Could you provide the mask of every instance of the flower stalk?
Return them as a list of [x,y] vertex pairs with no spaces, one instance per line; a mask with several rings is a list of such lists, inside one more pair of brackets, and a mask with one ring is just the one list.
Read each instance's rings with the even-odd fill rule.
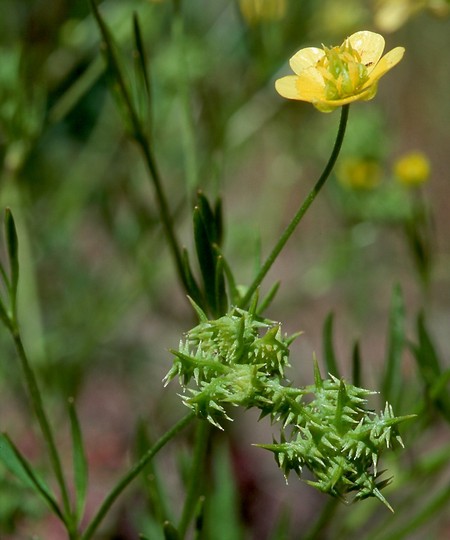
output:
[[328,178],[335,164],[340,152],[344,138],[349,114],[349,104],[342,107],[339,126],[336,138],[331,155],[321,175],[312,189],[307,196],[286,228],[264,263],[261,267],[257,275],[247,290],[239,305],[241,307],[247,306],[251,298],[276,260],[282,250],[320,191]]

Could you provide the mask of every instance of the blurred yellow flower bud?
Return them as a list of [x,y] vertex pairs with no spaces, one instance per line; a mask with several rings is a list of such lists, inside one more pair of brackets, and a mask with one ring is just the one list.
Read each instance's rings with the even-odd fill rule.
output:
[[408,21],[408,19],[420,11],[427,9],[434,15],[441,17],[448,15],[450,11],[450,4],[445,0],[380,0],[376,3],[374,20],[376,27],[385,32],[392,32],[397,30]]
[[375,13],[375,24],[382,32],[393,32],[399,28],[415,13],[421,10],[425,6],[425,2],[421,0],[378,0]]
[[405,186],[417,186],[427,181],[430,175],[430,163],[426,156],[422,152],[415,151],[404,155],[396,161],[393,168],[396,179]]
[[286,12],[286,0],[239,0],[240,9],[243,17],[250,24],[254,24],[260,21],[274,21],[282,19]]
[[347,0],[344,2],[338,2],[335,0],[326,0],[322,7],[314,12],[312,23],[316,28],[320,28],[323,35],[338,36],[346,35],[355,28],[359,26],[361,22],[367,20],[366,12],[368,10],[360,0]]
[[375,188],[381,183],[381,169],[378,163],[372,159],[356,158],[348,158],[343,160],[336,170],[337,177],[340,183],[347,188],[361,190],[370,190]]

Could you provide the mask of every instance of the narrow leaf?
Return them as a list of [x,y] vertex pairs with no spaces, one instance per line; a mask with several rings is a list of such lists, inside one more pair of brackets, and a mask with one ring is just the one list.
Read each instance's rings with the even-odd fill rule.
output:
[[[205,531],[207,538],[216,538],[220,537],[221,540],[241,540],[244,536],[244,531],[239,516],[239,491],[236,484],[235,475],[232,466],[230,452],[227,445],[221,444],[214,449],[213,470],[212,471],[214,482],[217,487],[208,497],[208,511],[206,516]],[[220,531],[219,536],[216,531]]]
[[226,259],[218,246],[214,244],[214,249],[216,258],[221,258],[221,263],[223,267],[224,275],[226,279],[228,287],[231,303],[234,305],[239,305],[241,298],[232,270]]
[[215,295],[216,317],[222,316],[227,313],[228,307],[228,300],[226,292],[224,272],[224,266],[222,256],[218,256],[216,260],[215,290]]
[[360,387],[362,386],[361,365],[362,365],[360,351],[359,343],[360,342],[356,341],[353,348],[352,359],[352,382],[354,386]]
[[188,299],[196,313],[197,313],[199,320],[200,323],[204,322],[208,322],[208,318],[204,311],[198,305],[193,299],[188,296]]
[[133,24],[135,47],[143,80],[145,87],[146,93],[148,98],[150,98],[151,88],[149,75],[147,65],[147,58],[143,42],[141,29],[138,17],[136,13],[133,16]]
[[216,217],[212,209],[207,198],[200,189],[197,193],[197,206],[199,209],[210,243],[213,244],[215,243],[219,245],[218,232],[216,226]]
[[219,197],[216,201],[214,209],[214,217],[216,237],[216,242],[220,247],[223,242],[224,231],[223,220],[223,216],[222,199]]
[[108,27],[104,21],[96,4],[95,0],[90,0],[92,11],[102,36],[104,46],[102,48],[107,65],[107,75],[109,76],[113,96],[115,97],[118,107],[124,116],[125,121],[128,127],[136,138],[139,138],[140,126],[138,116],[134,108],[130,93],[123,74],[123,70],[119,61],[118,48],[112,35]]
[[450,421],[450,395],[445,392],[441,392],[436,396],[435,389],[439,387],[445,375],[442,370],[440,361],[435,347],[430,336],[425,323],[424,314],[420,312],[417,323],[417,328],[419,344],[413,350],[419,369],[420,374],[428,396],[447,420]]
[[278,282],[274,283],[267,294],[260,303],[258,307],[258,314],[262,314],[269,307],[278,291],[281,283],[280,281],[276,281]]
[[196,250],[204,285],[206,300],[212,312],[215,312],[215,257],[208,233],[200,208],[198,206],[194,208],[193,218],[194,224],[194,235]]
[[270,540],[284,540],[289,537],[290,521],[290,514],[288,509],[284,506],[281,510],[275,524],[274,530],[270,537]]
[[[169,517],[167,501],[161,483],[158,473],[153,461],[151,460],[146,466],[143,472],[142,477],[145,484],[146,490],[151,507],[152,513],[158,523],[163,524]],[[136,440],[138,457],[144,455],[148,449],[152,446],[152,442],[149,437],[147,430],[147,422],[140,421],[138,427]]]
[[76,507],[76,514],[77,520],[81,520],[84,510],[86,499],[88,480],[88,467],[81,430],[73,398],[69,398],[69,414],[71,426],[73,461]]
[[185,281],[189,296],[193,299],[195,303],[199,305],[203,305],[204,301],[202,297],[202,294],[195,278],[192,271],[190,263],[188,251],[184,247],[182,254],[182,267]]
[[135,75],[134,80],[135,108],[139,115],[142,126],[146,126],[146,133],[152,124],[151,113],[151,91],[149,75],[147,65],[147,59],[143,42],[141,29],[136,12],[133,17],[134,51],[134,61]]
[[323,380],[321,375],[319,366],[316,355],[314,354],[313,358],[314,378],[314,383],[317,389],[319,389],[323,387]]
[[200,496],[197,506],[194,523],[195,529],[194,536],[194,540],[200,540],[203,536],[204,525],[205,515],[205,496]]
[[398,285],[393,288],[389,319],[388,338],[386,365],[386,369],[382,383],[382,389],[384,401],[389,401],[396,410],[399,407],[401,398],[403,385],[402,384],[401,365],[402,357],[405,344],[405,307],[401,289]]
[[450,380],[450,369],[447,369],[436,379],[433,385],[430,389],[430,393],[431,397],[435,400],[441,398],[447,392],[446,388]]
[[326,367],[329,374],[333,375],[338,378],[340,378],[339,369],[338,369],[336,356],[334,351],[333,334],[334,318],[334,314],[330,313],[327,317],[324,324],[323,333],[323,338],[324,358]]
[[12,330],[12,323],[4,304],[2,299],[0,296],[0,319],[8,329]]
[[167,521],[163,524],[164,539],[167,540],[180,540],[180,536],[177,530],[171,522]]
[[18,238],[14,220],[11,210],[6,207],[5,214],[5,230],[8,256],[10,267],[10,288],[11,300],[14,306],[15,305],[17,294],[17,287],[19,276],[18,246]]
[[42,497],[56,515],[65,523],[65,519],[52,492],[39,475],[10,439],[7,434],[0,434],[0,459],[12,474],[22,481],[26,486],[31,488]]

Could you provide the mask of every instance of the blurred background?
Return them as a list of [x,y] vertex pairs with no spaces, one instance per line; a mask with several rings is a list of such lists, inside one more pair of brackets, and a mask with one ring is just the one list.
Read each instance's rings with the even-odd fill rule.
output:
[[[353,344],[359,339],[365,386],[377,389],[385,356],[392,289],[400,283],[405,300],[407,329],[413,340],[416,315],[424,308],[429,329],[444,364],[449,366],[450,246],[449,224],[450,116],[450,7],[447,1],[229,0],[185,0],[177,16],[172,1],[106,0],[98,5],[118,44],[123,66],[151,136],[157,161],[182,243],[192,252],[192,210],[197,188],[212,198],[223,196],[226,232],[224,250],[240,285],[249,285],[260,257],[264,258],[322,170],[332,148],[340,113],[322,114],[308,104],[283,100],[274,90],[274,79],[289,73],[288,59],[303,46],[339,45],[349,34],[362,29],[383,33],[387,50],[400,45],[407,49],[403,61],[381,81],[376,99],[351,106],[347,136],[334,174],[265,280],[264,292],[277,280],[283,282],[267,316],[282,322],[285,332],[303,331],[293,348],[289,378],[299,385],[312,382],[312,355],[323,356],[323,323],[334,312],[334,344],[343,375],[350,377]],[[62,447],[70,451],[64,410],[68,397],[75,397],[83,428],[90,467],[90,489],[87,511],[89,516],[133,456],[140,421],[152,440],[185,413],[174,383],[164,390],[161,380],[170,367],[169,348],[176,348],[181,335],[195,323],[178,282],[158,219],[152,186],[109,77],[100,50],[100,35],[86,0],[0,0],[0,208],[10,207],[16,219],[20,243],[20,320],[26,349],[35,368]],[[231,459],[219,451],[217,479],[228,482],[248,539],[268,539],[280,513],[290,514],[288,538],[298,538],[327,499],[293,477],[287,486],[272,457],[250,444],[271,442],[271,427],[250,412],[241,413],[226,434]],[[14,348],[5,329],[0,331],[0,425],[32,461],[42,462],[42,445],[30,416]],[[0,467],[0,538],[62,538],[59,526],[40,503]],[[100,539],[137,538],[138,531],[159,540],[151,525],[151,514],[137,486],[117,504]],[[141,99],[133,65],[132,14],[138,14],[147,53],[152,100]],[[167,491],[176,509],[180,488],[177,472],[189,442],[182,439],[162,460]],[[427,449],[448,438],[448,429],[438,423],[420,443]],[[450,522],[443,511],[430,526],[435,538],[448,538]],[[371,500],[361,506],[374,521],[385,518],[385,508],[375,510]],[[404,367],[406,385],[416,366],[405,353]],[[358,511],[342,506],[343,521],[358,520]],[[409,413],[407,399],[398,414]]]

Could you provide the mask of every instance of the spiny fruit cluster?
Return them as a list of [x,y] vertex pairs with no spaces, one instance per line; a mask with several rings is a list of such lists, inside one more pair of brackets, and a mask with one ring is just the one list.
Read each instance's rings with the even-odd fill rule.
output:
[[[396,443],[403,446],[397,425],[411,416],[395,417],[389,403],[378,415],[366,408],[366,397],[374,392],[356,387],[332,376],[328,379],[322,379],[317,363],[314,368],[315,380],[313,385],[296,388],[285,378],[284,369],[289,366],[289,346],[298,335],[288,336],[282,334],[280,324],[257,316],[254,308],[247,311],[235,307],[218,320],[209,320],[199,307],[195,306],[200,318],[199,324],[188,332],[180,343],[178,350],[173,350],[174,364],[165,378],[166,384],[177,375],[184,390],[182,400],[195,414],[222,429],[221,422],[230,418],[228,414],[229,406],[256,407],[261,411],[261,417],[269,416],[273,422],[282,423],[280,441],[258,446],[272,451],[286,478],[293,469],[300,477],[304,466],[313,473],[315,480],[308,482],[323,492],[344,499],[349,492],[356,492],[355,499],[376,497],[390,508],[380,490],[388,484],[389,480],[380,480],[377,465],[381,453]],[[192,380],[196,388],[186,387]]]

